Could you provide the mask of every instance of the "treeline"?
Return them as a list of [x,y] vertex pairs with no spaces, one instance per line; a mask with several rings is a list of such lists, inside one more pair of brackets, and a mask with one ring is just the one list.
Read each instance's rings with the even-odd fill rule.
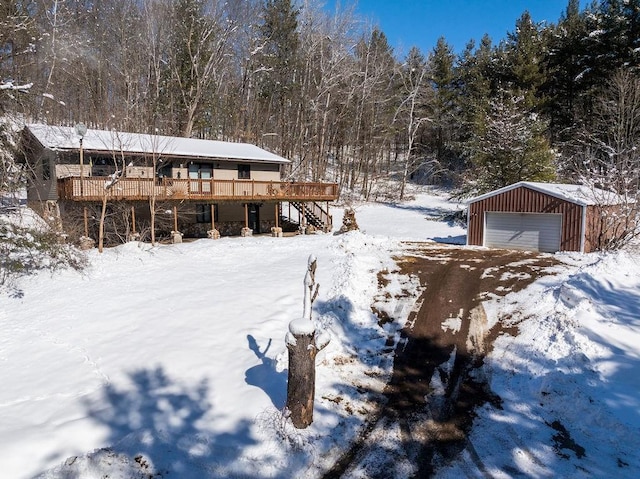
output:
[[476,194],[520,180],[581,180],[614,187],[620,192],[636,191],[640,177],[638,161],[640,118],[640,0],[603,0],[580,11],[579,0],[570,0],[557,24],[536,24],[525,11],[505,39],[482,38],[457,55],[444,37],[427,53],[414,48],[401,57],[389,44],[383,31],[366,25],[351,9],[328,12],[320,0],[90,0],[0,0],[0,107],[3,113],[18,113],[31,120],[70,125],[80,121],[101,128],[251,142],[294,160],[288,177],[301,180],[338,181],[343,192],[370,198],[380,180],[394,174],[404,186],[394,194],[403,196],[405,183],[411,179],[456,185],[462,194]]

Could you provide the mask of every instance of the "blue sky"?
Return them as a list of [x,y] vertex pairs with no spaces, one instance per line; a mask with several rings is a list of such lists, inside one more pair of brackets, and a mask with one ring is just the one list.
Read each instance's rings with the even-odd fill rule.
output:
[[[556,23],[566,8],[568,0],[358,0],[356,10],[358,15],[380,26],[397,54],[406,53],[412,46],[416,46],[426,55],[431,51],[440,36],[444,36],[457,53],[461,52],[470,39],[480,40],[485,33],[489,34],[495,44],[515,30],[515,23],[524,11],[528,10],[534,21]],[[343,6],[354,2],[350,0],[328,0],[327,9],[338,3]],[[590,1],[581,0],[582,9]]]

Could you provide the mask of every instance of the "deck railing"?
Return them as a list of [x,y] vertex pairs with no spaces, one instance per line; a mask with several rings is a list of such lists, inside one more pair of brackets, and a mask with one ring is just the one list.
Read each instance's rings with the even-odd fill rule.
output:
[[338,185],[333,183],[300,183],[250,180],[189,179],[163,178],[121,178],[112,188],[106,189],[108,177],[68,177],[58,179],[58,197],[65,200],[84,201],[101,201],[106,191],[108,200],[148,200],[153,194],[157,200],[176,200],[265,201],[270,199],[284,201],[332,201],[338,198]]

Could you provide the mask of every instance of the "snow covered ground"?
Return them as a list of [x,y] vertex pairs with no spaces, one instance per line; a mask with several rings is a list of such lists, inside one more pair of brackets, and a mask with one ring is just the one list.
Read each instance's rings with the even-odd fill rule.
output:
[[[43,272],[21,279],[15,292],[0,295],[0,379],[0,461],[3,478],[113,478],[161,477],[172,478],[237,477],[267,478],[316,477],[337,458],[374,407],[392,366],[391,348],[385,346],[409,314],[418,287],[413,279],[391,274],[396,269],[392,256],[402,251],[400,240],[435,240],[453,243],[464,242],[465,229],[436,219],[455,207],[443,197],[425,193],[401,205],[364,205],[355,209],[361,231],[339,236],[325,234],[284,238],[229,238],[155,247],[133,243],[89,255],[89,266],[83,271]],[[480,412],[468,447],[459,460],[441,471],[439,477],[510,477],[519,472],[530,477],[637,477],[639,472],[640,412],[638,372],[640,364],[640,254],[623,252],[598,255],[557,254],[565,264],[555,276],[545,277],[523,291],[486,306],[495,319],[509,316],[521,328],[518,337],[501,337],[484,370],[495,392],[503,398],[502,410],[486,406]],[[284,339],[289,322],[302,314],[303,279],[309,254],[317,256],[320,293],[313,309],[317,325],[331,334],[331,343],[318,355],[316,405],[312,427],[298,432],[280,416],[286,397],[287,354]],[[373,304],[400,320],[380,327],[370,308]],[[388,271],[386,291],[379,291],[377,273]],[[333,222],[340,226],[339,210]]]
[[615,478],[640,478],[640,254],[636,251],[621,251],[616,253],[583,255],[566,253],[555,255],[566,264],[556,275],[543,278],[524,290],[487,305],[493,319],[518,326],[518,336],[500,336],[484,368],[492,390],[502,398],[501,409],[486,404],[478,413],[468,447],[460,459],[438,474],[438,478],[480,477],[507,478],[523,474],[528,477]]

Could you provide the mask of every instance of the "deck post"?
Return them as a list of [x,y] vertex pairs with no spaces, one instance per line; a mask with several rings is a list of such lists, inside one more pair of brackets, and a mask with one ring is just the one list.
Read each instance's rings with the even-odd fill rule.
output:
[[173,208],[174,226],[174,231],[178,232],[178,221],[177,210],[177,206],[174,206]]
[[87,239],[88,237],[88,213],[87,208],[88,207],[84,206],[84,213],[83,211],[84,217],[84,235]]
[[274,207],[275,211],[275,226],[271,228],[272,234],[272,236],[277,237],[281,237],[283,236],[283,232],[281,227],[279,227],[279,219],[280,203],[276,202]]
[[328,228],[326,227],[331,228],[332,226],[332,224],[330,224],[331,220],[330,209],[329,205],[329,201],[326,201],[326,217],[325,226],[326,224],[325,230]]
[[178,223],[177,206],[173,206],[174,228],[175,229],[171,232],[172,242],[174,244],[182,243],[182,239],[183,235],[178,229]]
[[249,227],[248,218],[249,220],[248,211],[248,203],[244,203],[245,211],[245,226],[241,231],[241,236],[244,237],[248,236],[252,236],[253,232]]
[[131,208],[132,227],[132,232],[135,236],[136,232],[136,223],[135,212],[135,208],[133,205]]
[[211,239],[219,239],[220,237],[220,233],[219,231],[215,229],[215,204],[211,204],[210,206],[211,210],[211,228],[207,233],[208,237]]

